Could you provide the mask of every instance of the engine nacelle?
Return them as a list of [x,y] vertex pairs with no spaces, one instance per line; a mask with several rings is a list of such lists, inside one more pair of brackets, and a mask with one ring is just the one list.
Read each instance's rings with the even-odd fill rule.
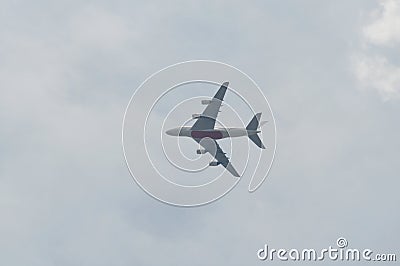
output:
[[205,154],[206,152],[206,150],[204,149],[197,149],[196,153],[199,154]]
[[201,103],[203,105],[208,105],[213,101],[209,100],[202,100]]
[[200,118],[201,114],[192,114],[192,119],[196,119]]
[[222,163],[219,162],[217,161],[213,161],[209,163],[209,166],[217,166]]

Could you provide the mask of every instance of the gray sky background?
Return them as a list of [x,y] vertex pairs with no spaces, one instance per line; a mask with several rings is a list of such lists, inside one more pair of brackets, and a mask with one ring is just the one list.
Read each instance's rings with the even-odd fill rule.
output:
[[[257,1],[250,3],[239,1],[198,2],[176,1],[143,3],[128,1],[1,1],[0,22],[0,261],[2,265],[255,265],[270,263],[257,261],[256,251],[266,243],[275,248],[328,248],[341,236],[346,237],[350,247],[391,253],[399,251],[399,167],[400,59],[400,3],[394,0],[378,1]],[[248,180],[244,180],[224,198],[210,205],[192,209],[171,207],[154,200],[137,187],[126,169],[121,146],[121,126],[124,110],[134,90],[152,73],[171,64],[190,59],[209,59],[225,62],[241,69],[256,81],[270,101],[276,117],[278,140],[277,157],[268,179],[256,193],[247,193]],[[335,265],[341,262],[325,262],[324,265]]]

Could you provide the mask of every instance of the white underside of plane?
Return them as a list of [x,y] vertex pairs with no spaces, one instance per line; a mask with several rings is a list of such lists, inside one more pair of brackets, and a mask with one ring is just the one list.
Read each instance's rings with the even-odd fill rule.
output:
[[248,136],[259,148],[266,149],[257,133],[261,132],[258,128],[266,122],[260,122],[261,113],[257,113],[250,122],[246,128],[215,128],[215,122],[222,102],[229,83],[225,82],[221,86],[219,90],[211,100],[203,100],[201,103],[207,106],[201,115],[197,114],[191,116],[197,120],[192,127],[178,127],[166,131],[167,135],[179,137],[190,137],[200,144],[204,148],[196,150],[198,154],[203,154],[208,153],[214,157],[216,161],[209,162],[209,166],[223,165],[233,176],[240,177],[239,173],[234,168],[216,141],[218,139]]
[[172,129],[166,131],[166,135],[167,134],[171,136],[178,136],[193,137],[199,135],[203,135],[204,137],[208,137],[213,139],[217,139],[230,138],[246,136],[250,135],[254,135],[260,132],[259,130],[247,130],[243,128],[216,128],[212,130],[192,130],[191,127],[180,127]]

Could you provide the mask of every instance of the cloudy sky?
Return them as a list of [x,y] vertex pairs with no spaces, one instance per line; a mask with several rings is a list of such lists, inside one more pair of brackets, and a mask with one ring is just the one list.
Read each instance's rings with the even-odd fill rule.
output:
[[[390,253],[399,251],[399,174],[400,53],[400,3],[394,0],[378,1],[255,1],[247,4],[242,1],[163,1],[146,3],[126,1],[2,1],[0,15],[0,257],[1,265],[260,265],[268,263],[257,260],[256,251],[266,243],[273,248],[328,248],[341,236],[346,237],[350,247]],[[243,70],[255,80],[268,98],[276,116],[278,147],[276,159],[268,179],[256,193],[247,193],[248,180],[244,180],[228,195],[215,203],[197,208],[181,208],[165,205],[148,196],[135,184],[126,167],[121,146],[121,127],[124,110],[133,92],[149,75],[171,64],[192,59],[207,59],[225,62]],[[323,263],[334,266],[340,262]]]

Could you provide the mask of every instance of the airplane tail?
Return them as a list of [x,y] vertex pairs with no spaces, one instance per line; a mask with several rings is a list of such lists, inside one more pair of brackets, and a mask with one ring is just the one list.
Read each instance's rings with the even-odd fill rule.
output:
[[252,119],[249,123],[246,128],[247,131],[251,131],[249,132],[248,133],[248,137],[259,147],[263,149],[265,149],[265,147],[262,142],[257,133],[261,132],[256,130],[260,127],[260,121],[261,113],[257,113]]

